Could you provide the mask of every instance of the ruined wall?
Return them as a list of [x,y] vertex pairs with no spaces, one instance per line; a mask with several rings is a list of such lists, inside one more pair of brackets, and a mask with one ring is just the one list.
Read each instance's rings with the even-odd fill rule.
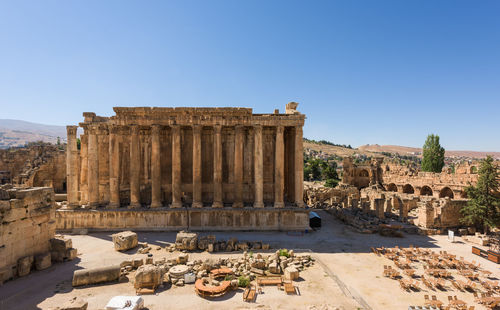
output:
[[66,191],[66,158],[65,151],[58,146],[46,143],[39,143],[20,148],[15,148],[4,150],[0,150],[0,175],[3,175],[0,179],[0,184],[4,184],[11,183],[17,186],[36,187],[53,187],[56,193],[62,193]]
[[0,188],[0,218],[1,222],[0,229],[0,283],[16,276],[21,276],[29,272],[33,264],[37,264],[40,268],[47,263],[47,257],[50,266],[50,239],[55,235],[55,225],[54,216],[55,210],[54,193],[52,188],[36,188],[18,189],[5,185]]
[[442,198],[440,199],[433,199],[429,201],[422,201],[418,203],[418,216],[414,223],[415,225],[426,228],[449,228],[461,226],[460,220],[461,216],[460,209],[464,207],[467,203],[467,200],[451,200],[447,198]]

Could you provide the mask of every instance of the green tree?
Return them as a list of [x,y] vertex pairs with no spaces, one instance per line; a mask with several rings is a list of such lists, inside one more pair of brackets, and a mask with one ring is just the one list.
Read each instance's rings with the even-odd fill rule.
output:
[[444,165],[444,158],[445,150],[440,144],[438,135],[430,134],[427,138],[423,147],[422,171],[435,172],[441,172]]
[[467,197],[470,199],[467,204],[461,210],[463,217],[461,221],[466,224],[470,225],[474,225],[477,229],[482,230],[486,233],[489,229],[497,227],[500,225],[500,200],[498,191],[499,189],[499,174],[498,167],[493,163],[493,159],[491,156],[487,156],[487,158],[481,161],[478,173],[478,183],[474,186],[471,185],[466,188]]
[[77,138],[77,149],[80,150],[81,148],[81,142],[80,138]]

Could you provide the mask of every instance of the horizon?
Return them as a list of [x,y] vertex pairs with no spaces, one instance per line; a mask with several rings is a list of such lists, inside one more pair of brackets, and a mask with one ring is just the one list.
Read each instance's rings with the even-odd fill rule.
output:
[[0,52],[0,101],[3,119],[13,119],[48,125],[68,125],[82,122],[82,112],[93,112],[102,116],[112,116],[114,106],[168,106],[249,107],[256,113],[272,113],[276,108],[283,112],[286,102],[299,102],[298,111],[306,115],[303,137],[359,147],[366,144],[395,145],[421,148],[430,132],[439,135],[444,149],[489,152],[499,152],[500,78],[500,26],[498,2],[447,1],[428,3],[413,3],[393,1],[330,2],[322,1],[311,4],[283,1],[269,3],[262,1],[234,3],[228,1],[150,2],[146,5],[121,1],[97,2],[24,1],[0,4],[0,36],[5,46]]

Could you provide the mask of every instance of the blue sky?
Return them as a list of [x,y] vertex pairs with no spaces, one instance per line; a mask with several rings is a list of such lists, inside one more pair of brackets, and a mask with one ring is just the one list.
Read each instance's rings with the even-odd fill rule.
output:
[[308,115],[303,133],[307,137],[356,146],[369,143],[422,146],[428,133],[439,134],[444,148],[492,151],[500,151],[500,1],[363,1],[359,0],[331,1],[72,1],[16,1],[0,1],[0,118],[11,118],[56,125],[75,124],[82,120],[82,111],[93,111],[101,115],[112,115],[112,106],[249,106],[259,113],[270,113],[276,108],[283,110],[288,101],[299,101],[299,110]]

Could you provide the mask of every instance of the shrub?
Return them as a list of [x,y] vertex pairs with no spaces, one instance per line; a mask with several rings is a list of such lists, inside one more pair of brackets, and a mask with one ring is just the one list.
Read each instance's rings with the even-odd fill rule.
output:
[[249,278],[244,276],[240,276],[238,279],[238,286],[241,287],[247,287],[249,285],[250,281],[250,279]]
[[282,256],[284,256],[288,258],[289,256],[288,250],[286,249],[280,249],[279,251],[279,255]]

